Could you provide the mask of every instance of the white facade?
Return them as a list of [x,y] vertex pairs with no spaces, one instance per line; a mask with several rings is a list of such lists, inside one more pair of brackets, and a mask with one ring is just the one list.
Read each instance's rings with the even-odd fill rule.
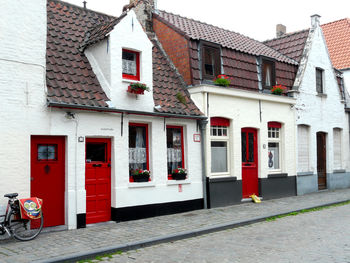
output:
[[[230,120],[229,137],[229,156],[228,161],[229,171],[228,173],[216,175],[211,173],[210,131],[210,123],[207,127],[206,138],[207,176],[212,178],[215,177],[235,177],[239,180],[242,180],[242,169],[241,134],[242,128],[254,128],[258,130],[258,178],[267,178],[269,174],[275,174],[286,173],[290,176],[295,176],[296,172],[295,151],[295,137],[294,108],[295,99],[286,97],[240,90],[230,89],[223,87],[204,85],[199,86],[190,88],[191,97],[199,108],[208,118],[209,121],[211,117],[222,117]],[[281,139],[281,168],[277,170],[269,170],[268,165],[268,122],[280,122],[282,126],[281,130],[282,134]],[[209,99],[209,108],[206,107]],[[261,120],[260,117],[260,109],[261,111]]]
[[[327,170],[327,180],[332,181],[332,176],[336,177],[336,173],[349,171],[349,135],[348,118],[344,108],[345,103],[342,98],[325,42],[322,31],[317,22],[314,28],[311,29],[300,65],[296,81],[295,86],[299,86],[298,92],[294,93],[297,100],[296,107],[296,125],[306,125],[308,132],[308,161],[298,167],[298,171],[299,175],[306,174],[317,174],[317,145],[316,132],[322,132],[326,133],[326,142],[327,154],[326,158]],[[335,170],[334,165],[333,132],[335,128],[341,128],[341,170],[338,164]],[[317,191],[317,177],[312,181],[307,182],[308,186],[304,187],[302,182],[306,182],[304,176],[298,177],[298,194],[302,194],[311,191],[312,188]],[[323,92],[319,94],[316,90],[316,68],[323,70]],[[305,168],[305,163],[310,167]]]
[[[0,31],[7,36],[0,43],[0,133],[1,137],[0,150],[1,176],[0,197],[9,192],[18,192],[20,198],[30,197],[30,167],[31,153],[30,144],[32,135],[56,135],[65,137],[65,225],[70,229],[77,228],[77,214],[86,213],[85,169],[85,140],[90,137],[111,138],[112,144],[111,179],[111,206],[115,208],[191,200],[203,198],[202,183],[201,152],[200,143],[193,140],[193,135],[198,133],[196,120],[168,118],[124,114],[122,123],[121,113],[107,113],[47,108],[46,93],[46,0],[26,1],[9,1],[1,0]],[[153,112],[154,107],[152,89],[152,45],[131,11],[110,34],[108,52],[106,53],[106,40],[86,50],[86,54],[103,88],[112,101],[112,105],[116,108]],[[151,181],[146,183],[129,183],[128,134],[129,122],[146,123],[149,128],[149,141]],[[168,180],[167,167],[167,150],[165,125],[177,125],[183,127],[185,165],[188,170],[188,179],[181,181]],[[127,94],[126,90],[129,82],[121,79],[121,53],[123,47],[141,52],[141,81],[151,88],[151,91],[139,96]],[[7,200],[0,198],[0,214],[4,210]],[[67,110],[74,114],[74,118],[67,116]],[[78,137],[84,137],[84,142],[78,142]]]

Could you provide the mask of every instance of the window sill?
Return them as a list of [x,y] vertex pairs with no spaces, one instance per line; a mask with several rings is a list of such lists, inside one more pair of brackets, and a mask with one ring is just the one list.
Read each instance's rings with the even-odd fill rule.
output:
[[347,171],[344,169],[337,169],[333,170],[333,173],[344,173]]
[[169,180],[167,181],[167,185],[175,185],[186,184],[190,184],[191,182],[191,180],[190,179],[187,179],[183,180]]
[[230,173],[211,173],[210,176],[210,178],[223,178],[232,177]]
[[129,83],[141,83],[141,81],[139,80],[135,80],[123,78],[122,81],[122,82]]
[[313,171],[309,171],[307,172],[298,172],[297,175],[298,177],[307,176],[313,176],[314,174],[314,172]]
[[139,182],[141,183],[135,182],[129,182],[128,184],[128,188],[138,188],[151,187],[155,187],[155,182],[153,181],[149,181],[151,182]]
[[323,93],[317,93],[317,96],[323,98],[327,98],[327,94]]

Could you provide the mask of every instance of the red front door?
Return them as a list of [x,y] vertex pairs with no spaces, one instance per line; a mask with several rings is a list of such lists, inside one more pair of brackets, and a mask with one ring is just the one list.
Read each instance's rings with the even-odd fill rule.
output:
[[44,227],[61,225],[65,225],[65,207],[64,203],[65,181],[65,138],[56,136],[31,136],[31,196],[43,199]]
[[257,134],[257,130],[250,128],[243,128],[241,133],[242,153],[242,192],[243,198],[247,198],[251,195],[254,194],[258,195],[258,167]]
[[86,199],[86,223],[88,224],[109,221],[111,218],[111,143],[110,139],[100,138],[86,138],[86,170],[85,177]]

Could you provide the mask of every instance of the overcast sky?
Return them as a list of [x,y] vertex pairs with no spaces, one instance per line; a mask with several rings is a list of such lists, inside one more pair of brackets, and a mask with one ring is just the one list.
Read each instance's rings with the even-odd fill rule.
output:
[[[169,12],[198,20],[240,33],[258,40],[264,40],[274,38],[276,24],[284,24],[287,28],[287,32],[291,32],[296,31],[310,27],[311,22],[310,16],[314,14],[320,14],[322,24],[348,17],[350,17],[350,0],[292,0],[288,1],[282,0],[200,0],[158,0],[158,8]],[[87,0],[87,8],[116,16],[120,16],[123,6],[129,3],[129,0]],[[64,0],[82,7],[83,0]]]

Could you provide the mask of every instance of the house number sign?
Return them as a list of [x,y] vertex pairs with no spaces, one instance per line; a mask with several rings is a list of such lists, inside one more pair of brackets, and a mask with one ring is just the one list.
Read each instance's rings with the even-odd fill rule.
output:
[[194,142],[200,142],[201,141],[201,137],[200,134],[194,134],[193,137]]

